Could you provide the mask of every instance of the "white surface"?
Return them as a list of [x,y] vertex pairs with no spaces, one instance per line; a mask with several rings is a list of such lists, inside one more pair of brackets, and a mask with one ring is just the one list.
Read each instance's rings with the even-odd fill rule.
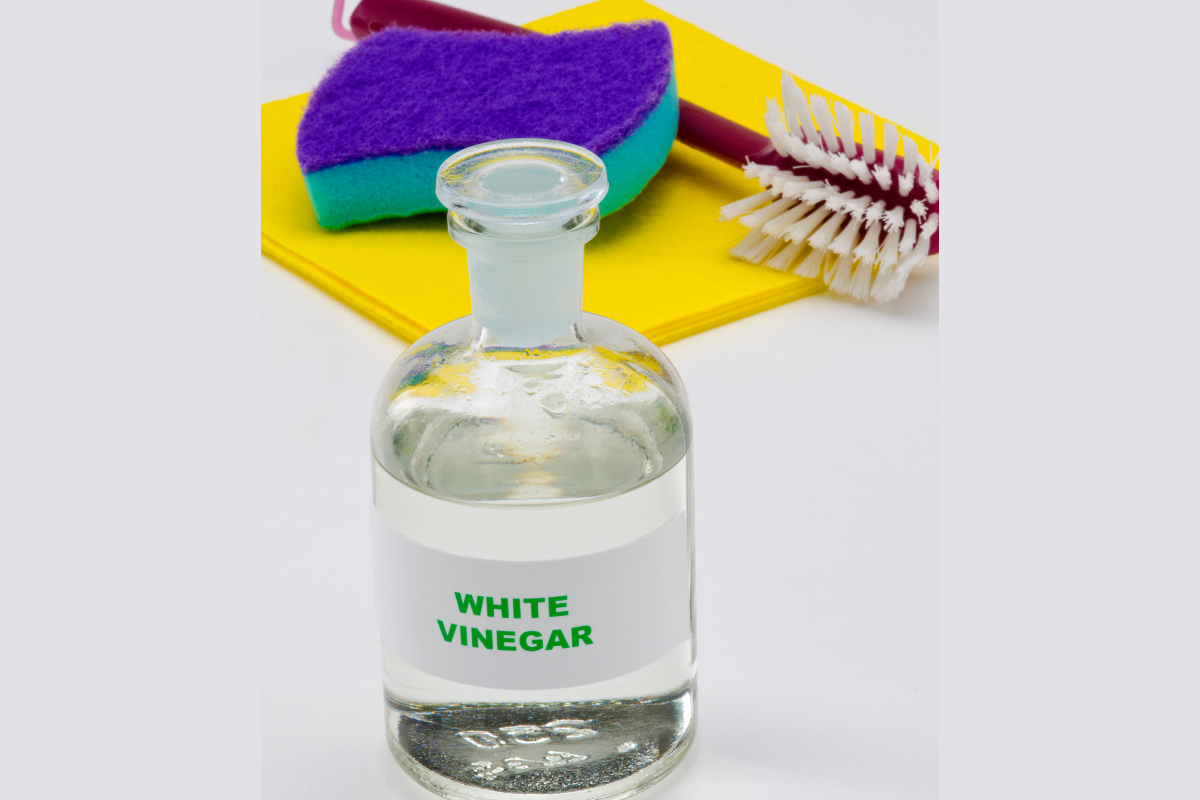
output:
[[[904,295],[889,306],[861,305],[822,294],[666,346],[688,387],[696,423],[696,493],[701,691],[698,741],[685,765],[643,797],[695,800],[741,797],[931,798],[937,793],[937,269],[915,273]],[[262,771],[264,798],[430,798],[394,764],[383,740],[378,637],[374,627],[368,523],[369,465],[366,416],[378,381],[405,344],[265,258],[262,265],[264,530]],[[833,60],[834,47],[812,35],[799,38],[800,12],[785,4],[755,4],[777,12],[734,13],[730,5],[665,3],[659,5],[799,74],[937,138],[937,99],[936,76],[936,3],[860,12],[878,24],[860,29],[862,59]],[[263,100],[286,96],[310,88],[343,45],[329,31],[326,4],[305,0],[263,6]],[[919,83],[892,78],[894,41],[919,34],[932,37],[929,47],[906,52],[904,73],[930,76]],[[570,3],[503,3],[508,20],[532,19]],[[818,30],[824,15],[848,11],[805,8],[804,30]],[[495,3],[460,4],[499,17]]]

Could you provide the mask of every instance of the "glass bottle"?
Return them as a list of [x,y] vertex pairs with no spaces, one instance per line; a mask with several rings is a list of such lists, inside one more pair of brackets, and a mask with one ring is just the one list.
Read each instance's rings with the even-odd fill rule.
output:
[[628,797],[660,779],[678,763],[693,737],[696,683],[690,417],[683,383],[663,352],[624,324],[582,311],[583,246],[599,231],[599,203],[608,189],[603,161],[582,147],[534,139],[491,142],[455,153],[438,170],[437,195],[448,209],[449,235],[466,249],[473,313],[432,331],[409,347],[389,370],[375,401],[371,433],[373,457],[373,537],[378,621],[382,637],[387,740],[396,759],[421,784],[446,797],[475,799],[568,793],[579,799]]

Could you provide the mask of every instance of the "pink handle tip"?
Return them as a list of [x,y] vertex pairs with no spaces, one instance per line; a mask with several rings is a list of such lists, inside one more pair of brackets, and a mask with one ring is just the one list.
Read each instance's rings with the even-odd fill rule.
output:
[[332,20],[332,27],[335,34],[344,39],[351,41],[357,41],[357,38],[352,31],[346,28],[343,23],[344,8],[345,0],[334,0]]

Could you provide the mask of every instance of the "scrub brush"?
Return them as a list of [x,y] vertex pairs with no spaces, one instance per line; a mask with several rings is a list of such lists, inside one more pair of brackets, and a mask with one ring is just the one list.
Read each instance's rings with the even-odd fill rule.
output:
[[[679,97],[678,141],[744,169],[747,178],[757,179],[764,190],[720,209],[721,220],[739,219],[751,232],[729,252],[736,258],[811,278],[821,276],[832,291],[862,300],[890,301],[900,294],[911,272],[939,251],[938,210],[940,179],[935,159],[925,160],[912,137],[904,137],[904,156],[897,155],[900,133],[891,123],[883,122],[884,150],[875,149],[875,118],[869,114],[857,115],[839,101],[831,111],[827,98],[814,94],[806,96],[786,72],[782,80],[783,109],[775,99],[768,99],[765,119],[768,137]],[[442,30],[491,30],[516,33],[528,30],[428,0],[363,0],[351,14],[351,31],[342,27],[343,0],[335,0],[334,31],[345,38],[360,38],[393,25]],[[857,121],[863,142],[872,143],[867,149],[855,142],[853,132]]]
[[751,231],[729,252],[737,258],[810,278],[821,276],[831,291],[858,299],[886,302],[900,295],[911,272],[938,250],[939,176],[935,159],[925,160],[913,138],[904,136],[905,157],[896,156],[900,133],[891,123],[883,122],[884,150],[856,144],[853,134],[857,122],[863,142],[875,142],[875,118],[868,113],[857,115],[839,101],[831,109],[827,98],[814,94],[806,95],[786,72],[782,77],[783,108],[774,98],[768,98],[765,120],[771,147],[746,161],[745,177],[758,180],[763,191],[722,207],[719,218],[726,221],[736,219]]

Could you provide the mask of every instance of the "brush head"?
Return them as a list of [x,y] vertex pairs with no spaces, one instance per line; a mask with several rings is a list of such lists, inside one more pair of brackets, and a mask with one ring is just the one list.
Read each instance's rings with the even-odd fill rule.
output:
[[[756,179],[764,190],[722,207],[720,220],[737,220],[751,231],[730,253],[733,257],[811,278],[822,277],[831,291],[861,300],[889,301],[901,294],[910,273],[939,251],[940,178],[935,161],[926,161],[912,137],[904,136],[905,156],[896,154],[901,133],[889,122],[884,122],[884,150],[874,148],[876,119],[870,114],[857,114],[839,101],[832,106],[820,94],[805,95],[786,72],[782,79],[783,108],[769,97],[764,119],[771,145],[744,166],[746,178]],[[860,128],[865,146],[855,141],[854,127]]]
[[487,141],[515,138],[551,139],[579,145],[603,157],[609,174],[610,191],[600,209],[607,214],[631,201],[660,168],[674,139],[678,117],[670,33],[658,20],[549,35],[517,35],[489,32],[447,31],[389,28],[368,37],[347,52],[312,94],[298,130],[296,153],[320,224],[334,228],[377,219],[443,209],[433,192],[437,168],[452,152]]

